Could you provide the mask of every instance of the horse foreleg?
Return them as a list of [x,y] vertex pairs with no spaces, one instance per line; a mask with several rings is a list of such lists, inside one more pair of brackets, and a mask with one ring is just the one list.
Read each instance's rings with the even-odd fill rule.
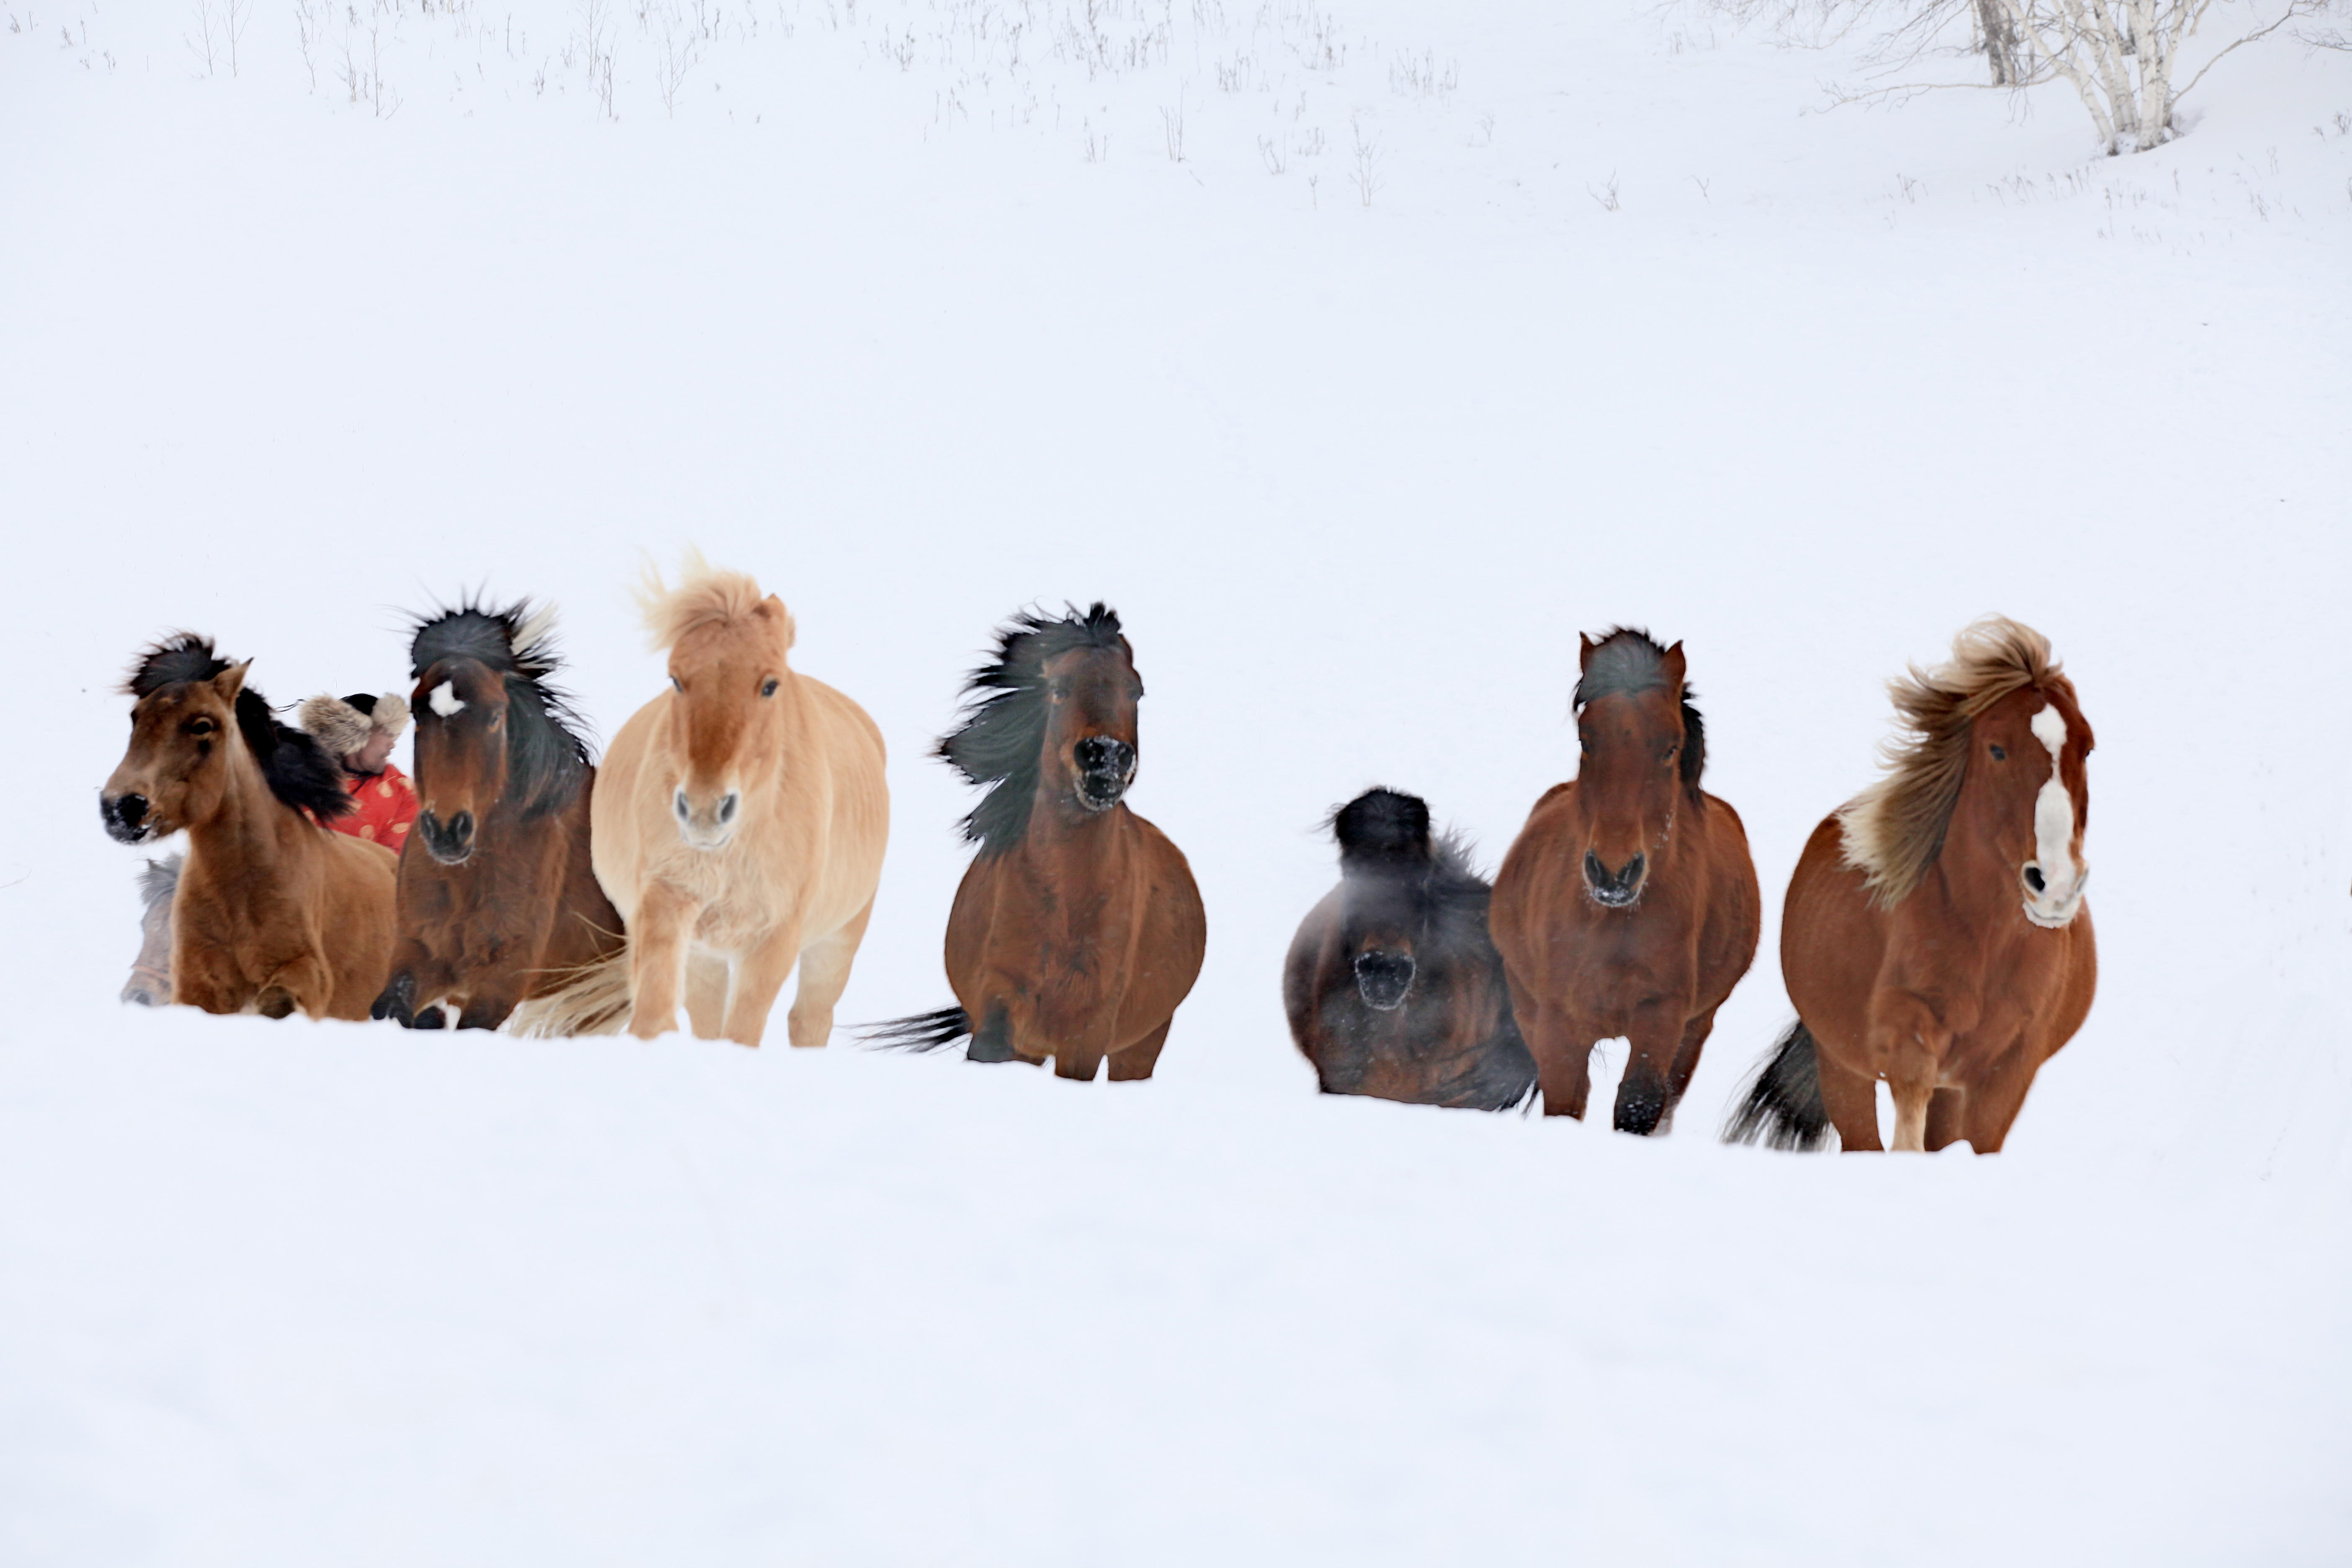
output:
[[[334,995],[334,976],[323,954],[313,951],[283,963],[263,982],[257,994],[263,1014],[270,1017],[283,1017],[298,1007],[312,1022],[328,1017]],[[291,1005],[273,1012],[276,994],[282,994]]]
[[2003,1147],[2007,1133],[2018,1114],[2040,1065],[2023,1041],[1997,1060],[1986,1076],[1965,1091],[1964,1135],[1977,1154],[1998,1153]]
[[788,1016],[789,1038],[794,1047],[822,1047],[829,1042],[835,1006],[848,982],[853,963],[872,912],[871,899],[849,921],[831,934],[811,944],[800,955],[800,973],[794,1003]]
[[800,953],[800,925],[795,920],[774,928],[757,945],[739,958],[723,1036],[748,1047],[757,1047],[761,1042],[768,1016]]
[[1646,1136],[1663,1131],[1680,1089],[1674,1078],[1688,1038],[1684,999],[1649,1003],[1636,1011],[1628,1028],[1629,1058],[1614,1098],[1612,1124],[1616,1131]]
[[1560,1007],[1538,1005],[1523,1014],[1523,1035],[1536,1062],[1546,1117],[1564,1115],[1581,1120],[1586,1112],[1590,1089],[1590,1059],[1594,1038],[1583,1026]]
[[726,960],[708,952],[690,951],[686,957],[685,1002],[692,1031],[698,1038],[719,1039],[724,1026],[730,976]]
[[1816,1038],[1816,1072],[1823,1106],[1838,1133],[1843,1152],[1882,1152],[1883,1146],[1878,1127],[1875,1079],[1853,1070],[1834,1060]]
[[636,1037],[649,1040],[675,1028],[688,936],[699,906],[685,893],[657,882],[645,887],[630,927],[629,953],[632,1009],[627,1031]]
[[1108,1055],[1108,1079],[1112,1081],[1129,1081],[1147,1079],[1152,1077],[1172,1022],[1172,1016],[1142,1038]]
[[1702,1055],[1704,1046],[1711,1035],[1717,1010],[1710,1008],[1688,1020],[1667,1075],[1667,1100],[1659,1131],[1667,1131],[1681,1100],[1686,1091]]
[[1926,1129],[1926,1146],[1928,1152],[1937,1152],[1966,1136],[1967,1093],[1961,1089],[1942,1085],[1935,1089],[1930,1099]]

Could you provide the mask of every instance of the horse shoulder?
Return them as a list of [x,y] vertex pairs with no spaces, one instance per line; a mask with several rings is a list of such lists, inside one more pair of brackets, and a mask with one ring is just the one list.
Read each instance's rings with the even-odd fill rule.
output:
[[1888,926],[1885,915],[1873,905],[1861,874],[1843,861],[1843,829],[1833,813],[1817,826],[1801,852],[1785,896],[1780,946],[1784,984],[1801,1017],[1824,1047],[1860,1050],[1872,994],[1886,945]]

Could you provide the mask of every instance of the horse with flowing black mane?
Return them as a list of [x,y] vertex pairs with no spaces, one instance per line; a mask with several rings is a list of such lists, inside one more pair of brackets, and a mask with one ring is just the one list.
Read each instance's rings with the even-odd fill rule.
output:
[[1433,835],[1427,805],[1419,797],[1376,787],[1335,811],[1329,820],[1340,850],[1342,880],[1303,921],[1285,963],[1284,1000],[1295,1043],[1316,1068],[1323,1092],[1372,1096],[1414,1103],[1492,1110],[1521,1106],[1535,1089],[1535,1066],[1515,1020],[1503,964],[1488,930],[1491,887],[1473,870],[1457,837]]
[[865,710],[840,691],[789,668],[796,628],[782,602],[743,574],[712,567],[692,552],[675,590],[649,568],[637,595],[655,649],[667,651],[668,687],[633,715],[612,742],[591,805],[595,876],[626,923],[626,947],[584,973],[544,1027],[560,1031],[572,1015],[625,995],[631,1033],[646,1039],[674,1028],[681,994],[696,1036],[760,1045],[774,1000],[797,963],[801,981],[787,1019],[793,1046],[824,1047],[872,909],[888,831],[883,737]]
[[229,665],[203,637],[180,632],[143,652],[123,688],[135,700],[129,748],[100,795],[101,821],[117,842],[138,845],[185,829],[190,844],[172,903],[171,999],[212,1012],[362,1019],[385,976],[394,908],[394,856],[383,847],[332,832],[320,823],[352,809],[339,766],[308,735],[277,721],[262,696],[244,684],[250,662]]
[[1696,1067],[1717,1010],[1751,964],[1760,931],[1760,895],[1742,823],[1730,805],[1700,787],[1706,757],[1704,723],[1688,688],[1682,644],[1664,648],[1642,632],[1620,627],[1595,640],[1582,637],[1573,703],[1582,757],[1578,776],[1541,796],[1496,877],[1491,919],[1517,1015],[1538,1066],[1547,1115],[1583,1116],[1589,1093],[1591,1049],[1601,1039],[1623,1037],[1631,1048],[1612,1111],[1615,1129],[1644,1135],[1665,1131]]
[[1928,1152],[1965,1140],[1978,1154],[1999,1152],[2041,1065],[2069,1041],[2087,1016],[2096,987],[2095,935],[2084,893],[2088,754],[2095,742],[2074,688],[2041,633],[1993,616],[1963,629],[1946,666],[1889,683],[1902,732],[1886,751],[1887,774],[1820,824],[1806,845],[1788,890],[1780,945],[1784,979],[1800,1017],[1763,1065],[1725,1129],[1727,1141],[1800,1150],[1823,1147],[1832,1125],[1845,1151],[1880,1150],[1874,1082],[1887,1081],[1895,1105],[1894,1149]]
[[[399,863],[397,934],[390,977],[370,1011],[410,1027],[496,1028],[512,1015],[520,1032],[532,1032],[533,1004],[551,999],[623,946],[621,918],[594,879],[589,822],[596,773],[567,696],[550,683],[559,663],[552,644],[553,615],[524,600],[499,610],[467,602],[417,618],[410,647],[415,732],[414,780],[422,809]],[[617,1028],[623,1008],[608,1004],[601,1015],[570,1020],[574,1033]]]
[[937,753],[985,792],[961,826],[978,849],[953,901],[945,942],[946,970],[959,1005],[877,1026],[866,1037],[884,1046],[930,1051],[969,1037],[968,1060],[1042,1064],[1050,1057],[1059,1077],[1091,1081],[1107,1059],[1112,1080],[1151,1077],[1175,1013],[1196,980],[1205,952],[1205,912],[1184,856],[1157,827],[1125,805],[1138,765],[1138,706],[1144,692],[1117,614],[1099,603],[1055,620],[1025,612],[999,632],[994,659],[972,672],[964,689],[971,700],[960,728],[939,742]]

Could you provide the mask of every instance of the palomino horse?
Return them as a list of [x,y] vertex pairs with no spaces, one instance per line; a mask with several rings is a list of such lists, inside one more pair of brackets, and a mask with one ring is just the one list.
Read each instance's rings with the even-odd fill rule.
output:
[[185,858],[180,854],[160,860],[148,860],[139,879],[142,907],[141,950],[120,997],[121,1002],[152,1006],[167,1005],[171,1000],[172,906]]
[[1819,1149],[1833,1123],[1843,1150],[1880,1150],[1874,1081],[1887,1081],[1895,1105],[1895,1150],[1936,1150],[1965,1139],[1979,1154],[2000,1151],[2041,1064],[2068,1042],[2087,1016],[2096,985],[2096,956],[2082,844],[2087,816],[2086,759],[2094,738],[2046,638],[2025,626],[1996,616],[1964,629],[1947,666],[1890,683],[1904,736],[1887,751],[1888,774],[1814,829],[1788,889],[1781,942],[1782,971],[1800,1021],[1782,1037],[1726,1129],[1727,1141]]
[[1534,1090],[1536,1068],[1515,1021],[1502,962],[1488,932],[1489,885],[1469,868],[1464,848],[1453,837],[1432,837],[1428,807],[1416,796],[1374,788],[1336,811],[1331,821],[1339,847],[1342,880],[1303,921],[1285,963],[1284,1001],[1295,1043],[1316,1068],[1323,1092],[1369,1095],[1414,1103],[1493,1110],[1521,1105]]
[[1717,1010],[1752,963],[1760,928],[1760,896],[1742,824],[1733,808],[1699,787],[1706,760],[1704,727],[1687,688],[1682,644],[1663,650],[1643,632],[1617,628],[1596,642],[1580,638],[1580,678],[1573,698],[1582,757],[1578,778],[1541,796],[1496,876],[1491,918],[1517,1014],[1537,1063],[1547,1114],[1584,1115],[1591,1050],[1600,1039],[1624,1037],[1631,1049],[1614,1104],[1614,1128],[1643,1135],[1665,1130],[1698,1062]]
[[105,786],[100,804],[106,831],[119,842],[137,845],[185,829],[190,844],[173,901],[172,1000],[214,1012],[362,1019],[384,979],[393,932],[394,858],[388,848],[326,829],[317,821],[352,809],[337,765],[305,734],[275,722],[263,698],[244,685],[248,664],[230,665],[216,657],[210,640],[180,633],[144,653],[125,686],[136,700],[129,750]]
[[787,1022],[794,1047],[824,1047],[871,910],[888,836],[884,742],[869,716],[844,694],[788,668],[795,626],[783,604],[744,574],[711,568],[691,553],[679,586],[668,591],[650,570],[639,596],[656,649],[667,649],[671,688],[637,710],[613,742],[592,805],[593,866],[599,881],[625,921],[630,1033],[648,1039],[673,1028],[682,992],[695,1035],[758,1046],[775,999],[797,961],[802,977]]
[[1060,1077],[1091,1081],[1107,1058],[1112,1080],[1150,1078],[1176,1010],[1195,983],[1205,952],[1205,913],[1185,858],[1161,832],[1123,803],[1137,769],[1138,705],[1144,691],[1117,615],[1099,603],[1056,621],[1024,613],[999,634],[996,660],[972,672],[964,690],[975,697],[960,729],[940,742],[937,753],[987,792],[961,826],[980,847],[953,900],[946,939],[946,973],[961,1005],[878,1026],[867,1037],[887,1045],[929,1051],[971,1036],[968,1060],[1042,1064],[1050,1056]]
[[[400,858],[397,937],[389,980],[371,1012],[407,1026],[495,1029],[524,1004],[559,992],[622,948],[622,920],[597,883],[591,862],[590,803],[595,773],[563,695],[547,683],[558,664],[551,644],[553,616],[521,601],[499,612],[468,604],[420,619],[411,642],[415,783],[421,806],[415,832]],[[583,1029],[618,1026],[620,1008],[607,1007],[607,1018],[581,1021]]]

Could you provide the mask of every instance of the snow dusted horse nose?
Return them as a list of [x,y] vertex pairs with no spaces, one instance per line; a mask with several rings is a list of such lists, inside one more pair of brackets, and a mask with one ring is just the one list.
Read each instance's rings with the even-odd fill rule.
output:
[[470,857],[476,823],[471,811],[459,811],[445,822],[430,809],[420,813],[415,826],[434,860],[445,865],[463,864]]
[[1358,953],[1353,964],[1359,993],[1367,1005],[1380,1012],[1391,1012],[1403,1005],[1418,970],[1412,954],[1393,950],[1370,950]]
[[1083,803],[1093,810],[1106,809],[1118,802],[1133,778],[1137,757],[1134,746],[1114,737],[1097,735],[1078,741],[1072,751],[1080,773],[1077,789]]
[[1647,863],[1644,854],[1636,852],[1622,868],[1612,873],[1594,852],[1588,851],[1584,857],[1583,870],[1589,891],[1595,901],[1608,908],[1622,908],[1632,904],[1637,898],[1645,880]]

